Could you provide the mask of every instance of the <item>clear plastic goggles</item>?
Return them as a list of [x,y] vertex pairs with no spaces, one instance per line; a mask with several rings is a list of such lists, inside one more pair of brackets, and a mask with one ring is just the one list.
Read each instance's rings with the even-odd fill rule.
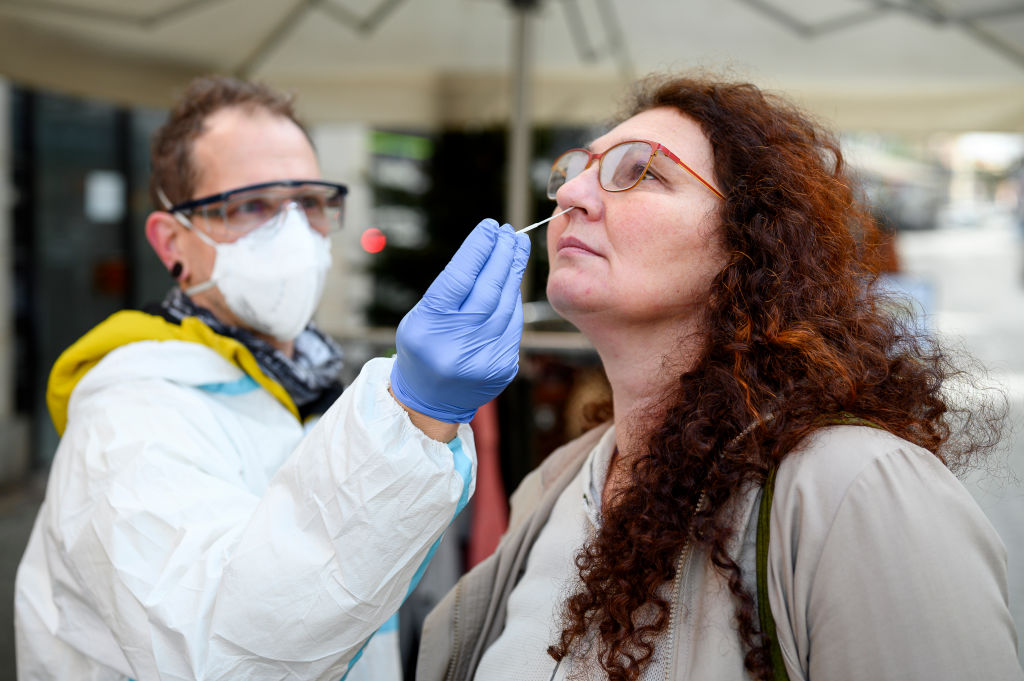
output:
[[346,185],[316,180],[288,180],[251,185],[170,206],[167,211],[188,216],[199,215],[209,221],[219,222],[229,231],[239,234],[245,234],[268,222],[288,204],[295,203],[304,211],[311,227],[325,235],[340,229],[343,222],[345,197],[348,191]]

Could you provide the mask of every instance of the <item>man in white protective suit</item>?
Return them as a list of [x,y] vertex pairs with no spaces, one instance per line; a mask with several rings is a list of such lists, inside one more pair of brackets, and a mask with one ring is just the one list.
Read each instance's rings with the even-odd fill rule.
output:
[[192,83],[153,140],[151,197],[158,208],[146,219],[146,238],[177,284],[159,306],[113,314],[65,351],[52,369],[46,399],[60,437],[47,492],[18,572],[15,599],[16,648],[19,679],[176,679],[400,679],[393,614],[416,584],[441,536],[473,492],[476,463],[469,419],[515,377],[522,326],[520,283],[529,253],[529,238],[487,219],[478,225],[397,330],[395,358],[370,360],[343,393],[338,380],[340,349],[311,322],[330,263],[330,233],[341,226],[346,188],[322,179],[314,151],[287,98],[263,86],[212,76]]

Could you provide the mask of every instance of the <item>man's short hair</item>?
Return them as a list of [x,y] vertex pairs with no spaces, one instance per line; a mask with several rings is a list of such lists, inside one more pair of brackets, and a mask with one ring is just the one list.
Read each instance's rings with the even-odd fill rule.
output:
[[157,189],[161,189],[173,205],[194,198],[192,194],[198,181],[199,170],[193,165],[192,152],[194,140],[204,132],[206,118],[223,109],[236,106],[249,110],[262,110],[287,118],[296,124],[308,138],[308,133],[295,114],[292,95],[279,92],[261,83],[249,82],[226,76],[212,75],[195,79],[187,87],[170,113],[169,118],[155,133],[151,145],[151,170],[149,191],[152,204],[160,210],[168,207],[158,198]]

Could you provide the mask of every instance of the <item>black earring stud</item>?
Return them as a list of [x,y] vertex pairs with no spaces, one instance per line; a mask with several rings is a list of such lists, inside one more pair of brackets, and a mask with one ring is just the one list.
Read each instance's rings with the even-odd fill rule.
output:
[[183,268],[182,264],[179,262],[175,262],[170,270],[170,275],[173,279],[177,280],[180,276],[182,272]]

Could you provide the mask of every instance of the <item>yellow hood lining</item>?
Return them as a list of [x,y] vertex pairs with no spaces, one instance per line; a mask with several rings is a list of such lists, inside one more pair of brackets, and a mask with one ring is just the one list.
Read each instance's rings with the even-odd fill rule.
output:
[[196,317],[187,317],[178,325],[158,316],[134,310],[116,312],[90,331],[61,354],[55,363],[49,378],[46,399],[52,420],[59,434],[63,435],[67,422],[67,409],[71,393],[80,380],[107,354],[117,348],[135,342],[151,340],[159,341],[172,340],[198,343],[212,349],[243,371],[278,400],[300,421],[299,411],[284,387],[261,370],[253,354],[240,341],[218,334]]

